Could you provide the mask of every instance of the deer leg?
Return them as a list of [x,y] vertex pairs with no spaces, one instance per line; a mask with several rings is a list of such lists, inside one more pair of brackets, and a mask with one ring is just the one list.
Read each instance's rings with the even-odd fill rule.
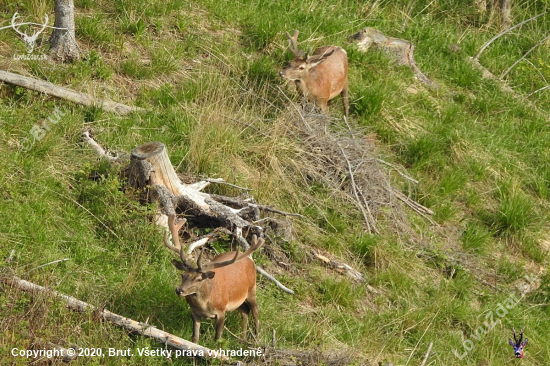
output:
[[242,316],[242,320],[243,336],[243,340],[246,341],[247,339],[248,321],[250,309],[249,305],[245,302],[237,309],[241,312]]
[[343,101],[344,109],[345,116],[348,117],[349,115],[349,96],[347,84],[343,89],[341,93],[342,101]]
[[253,290],[249,292],[249,294],[247,298],[248,305],[250,310],[251,310],[253,319],[254,319],[255,330],[254,335],[256,340],[257,340],[259,329],[259,319],[258,306],[256,300],[256,289],[254,288]]
[[217,315],[216,316],[216,324],[215,326],[216,330],[215,341],[218,341],[221,337],[223,331],[223,327],[224,323],[225,313],[221,313]]
[[196,315],[197,314],[192,313],[193,327],[192,343],[197,343],[199,338],[199,334],[200,330],[201,320],[200,316]]

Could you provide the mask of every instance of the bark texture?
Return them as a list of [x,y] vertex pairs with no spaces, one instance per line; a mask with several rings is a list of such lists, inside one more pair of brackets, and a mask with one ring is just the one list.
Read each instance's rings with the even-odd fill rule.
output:
[[[78,60],[80,57],[80,51],[75,36],[74,7],[74,0],[55,0],[54,10],[55,12],[55,17],[54,30],[50,38],[50,52],[53,57],[62,61],[69,60],[67,61]],[[58,28],[66,28],[64,29],[56,29]]]

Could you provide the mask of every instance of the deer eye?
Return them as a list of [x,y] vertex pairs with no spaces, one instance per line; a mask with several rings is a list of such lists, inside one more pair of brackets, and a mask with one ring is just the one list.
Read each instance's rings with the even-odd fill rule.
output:
[[305,65],[304,67],[303,65],[299,67],[300,70],[304,70],[305,69]]

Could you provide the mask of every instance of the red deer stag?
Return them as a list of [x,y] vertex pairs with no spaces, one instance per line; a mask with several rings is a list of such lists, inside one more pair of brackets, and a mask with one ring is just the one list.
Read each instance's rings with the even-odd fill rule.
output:
[[337,46],[327,46],[318,48],[310,55],[298,49],[297,42],[299,31],[295,30],[292,38],[288,32],[286,33],[289,40],[289,49],[294,55],[294,59],[289,63],[287,67],[280,72],[280,76],[294,82],[297,90],[299,94],[313,101],[321,109],[323,113],[328,113],[328,101],[340,94],[343,100],[344,112],[347,118],[349,111],[348,88],[347,76],[348,72],[347,52],[342,48]]
[[248,315],[251,311],[255,324],[255,335],[257,336],[259,327],[258,308],[256,301],[256,276],[255,265],[249,255],[263,245],[264,239],[253,236],[251,247],[244,254],[237,251],[224,253],[214,257],[212,261],[205,264],[201,264],[202,250],[198,258],[196,267],[186,258],[184,250],[179,242],[178,232],[185,221],[175,224],[175,215],[169,215],[168,223],[175,246],[169,242],[167,231],[164,236],[164,242],[166,246],[180,255],[181,261],[173,260],[173,264],[182,271],[182,284],[174,290],[178,296],[184,297],[191,308],[191,315],[193,322],[193,331],[192,342],[198,343],[201,318],[216,318],[216,324],[216,342],[221,337],[225,315],[227,311],[239,310],[243,317],[244,340],[245,339],[248,326]]

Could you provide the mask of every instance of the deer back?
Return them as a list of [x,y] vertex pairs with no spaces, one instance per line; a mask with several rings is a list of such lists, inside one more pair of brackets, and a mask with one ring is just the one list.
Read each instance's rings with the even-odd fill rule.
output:
[[[309,76],[304,81],[305,86],[311,95],[317,95],[326,97],[330,100],[340,94],[343,88],[347,86],[348,63],[346,51],[340,47],[336,46],[327,46],[316,49],[312,55],[308,57],[307,61],[316,66],[310,67]],[[330,56],[315,65],[316,59],[330,52]],[[308,59],[314,59],[311,61]]]

